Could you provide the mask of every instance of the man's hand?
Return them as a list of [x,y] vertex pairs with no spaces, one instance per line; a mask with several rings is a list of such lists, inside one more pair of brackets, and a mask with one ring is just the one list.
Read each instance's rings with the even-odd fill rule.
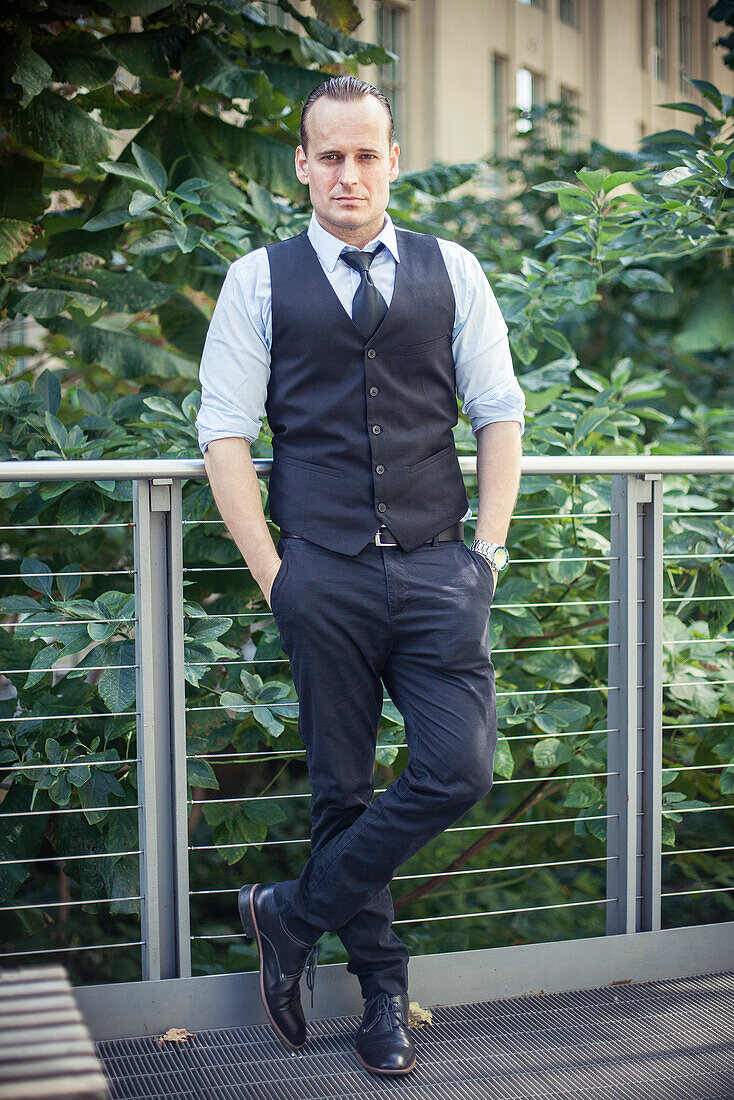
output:
[[216,503],[223,520],[270,607],[270,594],[273,582],[281,563],[264,517],[258,480],[251,456],[249,442],[244,438],[230,437],[210,442],[204,455],[205,467]]

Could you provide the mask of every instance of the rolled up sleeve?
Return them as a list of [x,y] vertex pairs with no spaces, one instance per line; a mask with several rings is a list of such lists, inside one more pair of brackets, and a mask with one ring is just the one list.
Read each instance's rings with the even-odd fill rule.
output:
[[270,273],[265,249],[259,249],[233,263],[228,270],[207,331],[199,372],[202,396],[196,424],[200,449],[204,453],[211,442],[219,438],[238,437],[254,442],[259,435],[264,415],[270,369],[270,351],[272,335]]
[[508,337],[508,329],[495,296],[480,263],[472,253],[455,243],[439,240],[441,249],[455,296],[455,321],[452,337],[457,393],[474,433],[489,423],[503,421],[517,421],[524,433],[525,397],[515,375]]

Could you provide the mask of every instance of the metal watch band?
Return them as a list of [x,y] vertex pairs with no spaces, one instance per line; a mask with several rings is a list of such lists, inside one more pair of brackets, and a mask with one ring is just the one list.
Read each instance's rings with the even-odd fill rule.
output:
[[503,545],[479,539],[475,539],[471,546],[472,551],[478,552],[487,559],[491,566],[499,572],[507,568],[510,559],[508,549]]

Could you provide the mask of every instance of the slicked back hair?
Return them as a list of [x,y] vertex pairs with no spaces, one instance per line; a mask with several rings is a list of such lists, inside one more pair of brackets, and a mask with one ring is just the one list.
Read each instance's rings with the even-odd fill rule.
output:
[[303,149],[307,152],[307,117],[314,103],[323,96],[338,102],[352,102],[370,95],[377,99],[384,109],[388,119],[388,140],[391,148],[395,140],[394,129],[394,122],[390,104],[386,96],[375,87],[367,82],[353,76],[341,75],[329,79],[319,85],[309,94],[303,108],[300,126],[300,142]]

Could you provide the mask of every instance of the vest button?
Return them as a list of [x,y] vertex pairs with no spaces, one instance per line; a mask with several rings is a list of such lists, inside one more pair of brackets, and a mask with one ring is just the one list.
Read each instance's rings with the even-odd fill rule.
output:
[[383,503],[379,503],[377,506],[378,511],[382,513],[386,512],[387,506]]
[[376,474],[380,474],[384,473],[385,469],[385,468],[382,464],[378,464],[375,468]]
[[367,357],[370,359],[374,359],[376,356],[377,352],[372,348],[367,351]]
[[380,434],[381,430],[381,428],[379,425],[375,425],[372,427],[372,431],[374,435]]
[[379,392],[378,388],[374,386],[370,388],[369,392],[372,397],[376,396],[380,393]]

